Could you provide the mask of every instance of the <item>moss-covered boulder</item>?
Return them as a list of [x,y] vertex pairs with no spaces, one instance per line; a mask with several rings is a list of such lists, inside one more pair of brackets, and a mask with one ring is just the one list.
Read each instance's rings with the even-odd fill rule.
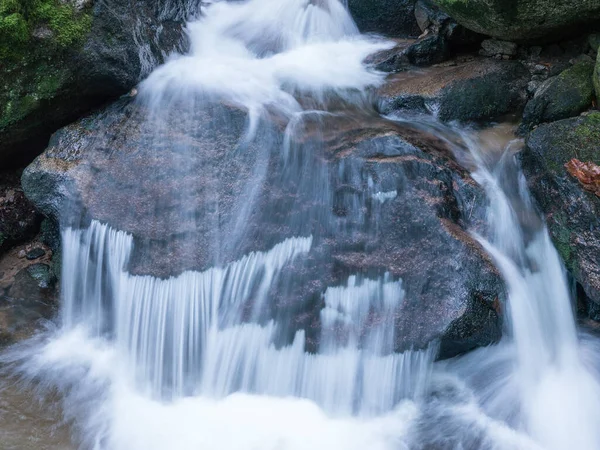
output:
[[521,131],[526,132],[536,125],[541,123],[555,121],[578,115],[590,107],[593,101],[594,89],[592,78],[594,70],[594,61],[586,57],[558,75],[547,80],[539,87],[534,96],[527,104],[524,111]]
[[593,193],[585,189],[578,179],[570,175],[565,165],[575,158],[583,162],[600,163],[600,112],[595,112],[588,115],[559,121],[541,125],[528,135],[522,157],[523,168],[531,190],[546,217],[551,236],[569,271],[581,286],[588,299],[589,314],[597,320],[600,319],[600,199]]
[[512,41],[547,40],[556,39],[571,32],[580,32],[582,26],[597,24],[600,20],[600,2],[596,0],[432,0],[458,22],[471,30],[501,39]]
[[29,161],[44,148],[52,132],[110,98],[126,93],[154,65],[162,60],[165,54],[180,45],[182,35],[181,26],[182,10],[174,5],[167,9],[156,0],[115,0],[108,2],[96,0],[0,0],[0,168],[18,165]]

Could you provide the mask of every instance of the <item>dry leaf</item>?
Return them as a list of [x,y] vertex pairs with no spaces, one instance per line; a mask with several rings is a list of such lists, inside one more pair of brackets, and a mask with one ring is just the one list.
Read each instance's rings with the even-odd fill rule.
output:
[[581,183],[584,188],[600,197],[600,166],[599,166],[592,162],[582,162],[579,160],[574,158],[564,165],[569,174],[576,178]]

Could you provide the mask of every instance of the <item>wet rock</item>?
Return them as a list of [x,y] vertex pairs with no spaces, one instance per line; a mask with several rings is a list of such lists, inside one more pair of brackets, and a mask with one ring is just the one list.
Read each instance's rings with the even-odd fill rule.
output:
[[415,16],[422,32],[418,39],[409,43],[405,40],[398,40],[398,45],[390,50],[382,52],[376,57],[377,63],[375,67],[379,70],[390,72],[397,72],[409,69],[409,65],[428,66],[445,61],[453,54],[474,49],[484,37],[472,32],[459,25],[451,18],[437,7],[426,0],[418,0],[415,6]]
[[529,41],[533,40],[544,41],[550,40],[555,41],[562,36],[579,32],[586,27],[591,27],[596,25],[600,19],[600,5],[597,1],[579,0],[566,1],[544,0],[432,0],[460,24],[472,30],[498,39],[516,41]]
[[18,31],[5,31],[0,42],[0,78],[4,86],[0,90],[0,168],[15,167],[29,163],[46,146],[51,133],[103,103],[127,92],[155,65],[161,63],[167,54],[184,45],[182,28],[184,11],[178,1],[170,2],[138,0],[126,0],[82,2],[63,1],[58,4],[44,0],[32,3],[31,8],[40,8],[24,18],[17,2],[6,3],[8,9],[0,11],[0,21],[6,14],[24,25]]
[[44,256],[45,254],[45,250],[39,247],[37,247],[27,252],[26,257],[29,260],[33,260],[38,259]]
[[590,107],[592,103],[594,92],[592,77],[594,69],[594,63],[587,57],[558,75],[550,78],[543,82],[536,91],[534,96],[527,104],[524,111],[521,132],[526,132],[536,125],[546,122],[550,122],[578,115]]
[[31,239],[38,231],[42,218],[40,214],[26,198],[20,185],[20,177],[18,171],[0,172],[0,253],[4,252],[16,245]]
[[[600,303],[600,239],[600,199],[592,193],[585,190],[578,180],[569,174],[565,165],[575,158],[585,162],[600,164],[600,113],[595,112],[591,114],[541,125],[529,134],[522,157],[523,167],[531,190],[546,218],[552,238],[569,272],[581,286],[590,302],[590,311],[597,310]],[[600,317],[594,314],[597,321]]]
[[[283,130],[278,121],[261,123],[260,136],[250,142],[241,140],[246,125],[245,113],[217,105],[212,110],[196,109],[182,122],[180,111],[169,117],[163,133],[152,135],[159,125],[145,122],[144,108],[123,100],[92,116],[59,131],[52,138],[50,147],[23,172],[23,184],[29,198],[47,215],[84,226],[91,217],[134,235],[135,246],[128,270],[133,273],[166,277],[187,270],[205,270],[215,264],[215,254],[222,265],[250,252],[268,250],[287,237],[313,235],[313,245],[309,254],[290,263],[271,287],[269,310],[275,319],[290,324],[284,330],[290,340],[297,330],[304,328],[308,350],[317,349],[323,296],[328,287],[344,285],[351,275],[374,279],[386,274],[401,281],[407,296],[396,318],[396,350],[422,346],[441,338],[443,358],[498,340],[501,333],[501,314],[497,305],[504,296],[503,281],[481,247],[466,230],[483,226],[485,203],[483,191],[453,157],[449,142],[415,124],[399,124],[357,111],[355,116],[308,117],[297,126],[303,131],[291,137],[287,163],[282,157]],[[220,118],[225,118],[229,126],[224,128]],[[69,205],[76,214],[68,216]]]
[[481,42],[481,47],[480,54],[483,56],[494,57],[498,57],[502,58],[504,56],[512,57],[516,56],[517,52],[517,44],[512,42],[504,41],[493,39],[488,39]]
[[353,18],[361,32],[373,32],[392,37],[415,37],[419,35],[420,31],[414,14],[415,0],[348,0],[348,6]]
[[431,34],[420,39],[412,45],[406,50],[406,55],[410,63],[417,66],[428,66],[445,61],[449,55],[448,43],[444,37],[438,34]]
[[391,49],[382,51],[369,57],[366,62],[372,64],[376,70],[387,72],[399,72],[409,70],[414,66],[427,66],[444,61],[449,57],[449,48],[446,40],[438,34],[428,34],[416,40],[397,40],[397,44]]
[[17,256],[20,250],[15,249],[0,257],[0,347],[17,342],[31,335],[40,326],[43,321],[51,318],[56,313],[56,302],[57,298],[56,279],[50,267],[47,263],[47,256],[42,262],[33,264],[24,258],[21,259]]
[[492,119],[511,112],[517,111],[524,106],[527,97],[526,88],[529,78],[529,73],[522,63],[514,61],[497,61],[486,58],[482,58],[464,62],[460,62],[453,65],[442,65],[417,72],[396,75],[390,78],[380,90],[380,110],[385,114],[396,112],[418,112],[422,113],[433,112],[443,121],[450,121],[454,120],[465,121]]

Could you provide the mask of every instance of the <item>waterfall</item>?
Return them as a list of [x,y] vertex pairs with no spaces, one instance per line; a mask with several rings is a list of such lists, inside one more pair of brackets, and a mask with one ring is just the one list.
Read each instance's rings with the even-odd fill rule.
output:
[[[178,211],[168,202],[164,222],[176,238],[206,231],[201,269],[171,267],[175,273],[162,277],[136,272],[134,257],[143,245],[134,234],[88,216],[65,217],[62,230],[61,310],[57,325],[1,357],[22,380],[60,397],[65,421],[73,425],[76,445],[95,450],[365,450],[494,450],[594,450],[600,448],[600,378],[588,361],[599,353],[578,336],[564,269],[526,188],[511,145],[492,148],[481,143],[475,130],[423,122],[456,152],[468,152],[473,177],[484,189],[489,205],[483,229],[473,233],[505,279],[509,299],[505,305],[506,333],[500,344],[438,363],[436,341],[425,348],[397,349],[404,304],[418,300],[408,295],[406,280],[385,269],[341,274],[334,283],[325,282],[307,304],[283,304],[288,270],[321,270],[314,265],[316,246],[341,229],[352,236],[376,234],[378,214],[404,194],[373,176],[364,177],[365,196],[334,196],[318,142],[329,130],[324,119],[344,117],[344,109],[356,110],[369,104],[369,90],[383,83],[383,75],[364,66],[365,57],[392,44],[359,33],[343,3],[337,0],[249,0],[211,2],[187,26],[191,47],[186,55],[173,55],[140,85],[137,103],[145,109],[144,142],[160,153],[171,137],[178,145],[204,131],[195,117],[199,110],[210,115],[215,104],[245,113],[243,127],[231,120],[223,126],[244,128],[234,150],[228,154],[216,139],[208,151],[226,158],[248,157],[251,176],[230,192],[231,213],[220,215],[219,173],[208,173],[213,166],[193,165],[193,146],[182,145],[177,154],[181,180],[209,180],[200,190],[160,193],[185,200],[201,194],[208,198],[201,211]],[[257,192],[267,178],[271,153],[276,153],[280,176],[311,201],[293,218],[297,205],[284,190],[270,210],[262,211]],[[252,213],[277,216],[270,234],[249,226]],[[346,179],[357,175],[352,162],[341,161],[335,168]],[[278,138],[263,124],[273,116]],[[179,1],[164,7],[184,14]],[[251,245],[243,239],[252,232]],[[365,213],[367,201],[372,217]],[[143,226],[160,228],[155,222]]]

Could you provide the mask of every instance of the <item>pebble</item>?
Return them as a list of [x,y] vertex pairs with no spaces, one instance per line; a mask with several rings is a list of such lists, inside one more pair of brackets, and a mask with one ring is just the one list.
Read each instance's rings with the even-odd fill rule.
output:
[[29,260],[34,260],[43,257],[46,253],[44,249],[43,249],[39,247],[33,249],[26,254],[26,258]]

